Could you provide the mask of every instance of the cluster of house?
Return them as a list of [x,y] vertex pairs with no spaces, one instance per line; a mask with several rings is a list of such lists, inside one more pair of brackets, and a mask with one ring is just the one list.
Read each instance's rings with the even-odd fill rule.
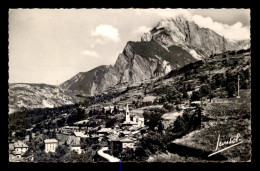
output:
[[[81,147],[81,139],[92,139],[93,141],[100,142],[105,139],[108,143],[108,147],[110,154],[114,155],[118,153],[127,148],[135,149],[138,141],[146,131],[149,128],[144,125],[144,118],[141,113],[134,112],[130,113],[129,108],[127,103],[125,111],[125,121],[121,125],[117,125],[113,128],[107,128],[103,127],[99,130],[96,130],[96,134],[86,134],[86,127],[70,126],[66,126],[61,129],[63,134],[70,134],[66,141],[66,145],[68,145],[71,150],[77,152],[79,155],[85,151]],[[59,145],[58,140],[54,139],[48,139],[44,141],[45,145],[45,151],[46,153],[50,152],[54,152]],[[87,123],[87,120],[85,120],[74,124],[82,124],[83,122]]]
[[119,112],[123,112],[125,109],[121,107],[119,106],[121,105],[113,105],[109,104],[106,104],[102,105],[95,105],[91,106],[92,111],[94,109],[100,111],[104,111],[104,113],[108,113],[112,114],[115,109],[116,108]]
[[[98,128],[84,126],[89,120],[85,120],[74,123],[74,126],[65,126],[59,129],[60,133],[67,138],[61,140],[60,138],[54,139],[45,139],[44,142],[45,147],[44,151],[47,153],[51,152],[55,152],[59,145],[67,145],[71,151],[76,151],[79,155],[85,151],[81,148],[81,140],[88,139],[93,141],[96,143],[100,142],[104,140],[108,142],[108,146],[109,152],[113,155],[119,153],[123,150],[127,148],[135,149],[139,138],[144,134],[148,127],[144,126],[144,117],[139,113],[133,113],[135,112],[130,113],[129,108],[127,103],[125,110],[125,121],[119,125],[117,125],[113,128],[105,128],[103,125],[99,131]],[[10,156],[10,161],[15,160],[24,159],[26,158],[22,157],[27,151],[28,147],[25,142],[19,141],[14,143],[9,144]],[[95,134],[90,134],[87,132],[94,129]],[[28,158],[25,160],[29,160],[33,161],[33,156]],[[114,109],[110,105],[109,110]]]
[[121,127],[117,126],[113,129],[107,137],[109,149],[110,154],[115,155],[119,154],[121,152],[125,149],[127,148],[134,149],[136,148],[136,144],[138,141],[146,131],[149,128],[144,125],[144,118],[142,114],[134,113],[135,112],[130,113],[129,108],[127,103],[125,114],[125,120],[121,125]]

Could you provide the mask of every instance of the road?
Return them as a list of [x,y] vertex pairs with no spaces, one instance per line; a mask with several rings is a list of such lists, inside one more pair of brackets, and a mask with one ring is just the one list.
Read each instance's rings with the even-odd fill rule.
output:
[[98,155],[106,159],[110,162],[120,162],[120,159],[117,158],[110,155],[106,153],[104,153],[104,151],[108,151],[108,147],[103,147],[98,151]]

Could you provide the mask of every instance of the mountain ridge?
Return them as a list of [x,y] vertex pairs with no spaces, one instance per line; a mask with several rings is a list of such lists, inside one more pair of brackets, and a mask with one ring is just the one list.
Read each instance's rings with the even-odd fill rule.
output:
[[[207,28],[201,28],[193,21],[189,21],[182,17],[175,17],[177,18],[163,19],[149,32],[143,34],[140,42],[127,41],[125,48],[119,55],[115,63],[112,67],[108,67],[107,72],[97,69],[100,73],[99,78],[98,76],[99,81],[95,81],[96,77],[88,82],[83,83],[79,83],[73,79],[75,76],[61,84],[61,88],[67,90],[87,92],[90,95],[98,94],[112,86],[126,82],[129,83],[139,82],[157,76],[162,76],[166,74],[171,70],[181,67],[187,64],[201,60],[213,54],[218,54],[224,51],[237,50],[243,49],[243,46],[250,46],[250,42],[248,40],[242,41],[231,41],[219,35],[215,32]],[[81,77],[88,77],[90,71],[82,73]],[[82,85],[82,87],[73,86],[78,84]],[[68,85],[69,82],[72,85]]]

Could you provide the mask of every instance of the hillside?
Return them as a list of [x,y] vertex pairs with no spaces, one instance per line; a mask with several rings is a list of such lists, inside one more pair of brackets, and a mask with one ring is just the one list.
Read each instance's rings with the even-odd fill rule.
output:
[[44,84],[36,84],[16,83],[13,83],[9,84],[9,114],[14,112],[24,107],[29,109],[34,108],[51,108],[61,106],[61,105],[72,104],[80,100],[79,97],[75,96],[74,93],[73,93],[69,91],[65,91],[55,86]]
[[[163,132],[162,135],[156,134],[152,130],[144,137],[140,146],[145,151],[152,149],[151,154],[141,159],[151,162],[170,162],[187,161],[191,162],[202,161],[241,161],[250,161],[251,157],[251,112],[250,108],[251,94],[251,58],[249,49],[245,51],[241,50],[216,55],[208,59],[208,62],[200,61],[189,64],[177,70],[172,71],[165,76],[128,87],[124,90],[119,91],[117,87],[112,88],[101,96],[95,96],[90,100],[94,106],[97,104],[105,104],[113,102],[123,107],[126,103],[130,104],[132,113],[143,111],[145,115],[145,124],[150,124],[147,115],[162,115]],[[218,135],[220,135],[222,141],[229,141],[230,137],[236,137],[238,132],[243,143],[237,146],[210,157],[207,156],[215,151]],[[202,103],[201,127],[195,127],[189,126],[196,124],[196,107],[193,105],[198,103]],[[240,99],[236,98],[237,94],[237,76],[240,75]],[[161,136],[162,142],[151,142],[149,138],[154,139],[153,134],[157,136]],[[167,152],[159,148],[160,143],[164,143],[167,147]],[[147,143],[151,145],[143,145],[142,143]],[[229,145],[218,148],[222,149]],[[152,152],[154,147],[156,152]],[[211,84],[209,85],[209,79]]]
[[95,85],[100,85],[103,77],[105,73],[107,73],[109,70],[109,66],[102,65],[87,72],[81,72],[76,75],[69,80],[68,80],[61,85],[61,88],[65,90],[69,90],[85,92],[83,93],[87,94],[91,94],[92,92],[93,87],[95,87]]

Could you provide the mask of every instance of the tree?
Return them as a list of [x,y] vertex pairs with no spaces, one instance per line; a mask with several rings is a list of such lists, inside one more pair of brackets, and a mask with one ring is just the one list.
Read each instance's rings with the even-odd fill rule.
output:
[[198,128],[200,129],[201,127],[201,120],[202,108],[199,106],[198,105],[195,111],[193,117],[194,115],[193,124],[193,128],[192,129],[194,130]]
[[199,77],[201,84],[205,83],[208,79],[209,78],[208,75],[203,75]]
[[76,119],[75,117],[76,121],[80,121],[81,120],[86,119],[85,110],[79,107],[76,107],[76,112],[77,110],[76,115]]
[[212,81],[214,82],[216,87],[226,86],[225,85],[226,80],[225,79],[224,74],[218,73],[216,74],[212,77]]
[[116,105],[115,104],[113,112],[114,114],[118,114],[118,110]]
[[188,98],[187,89],[188,85],[186,84],[182,85],[182,87],[180,89],[181,94],[182,92],[182,97],[183,99],[187,99]]
[[29,135],[29,142],[31,142],[33,138],[32,137],[32,132],[30,130]]
[[128,148],[124,149],[121,153],[121,160],[124,161],[133,161],[134,157],[134,150],[130,148]]
[[155,130],[156,127],[161,134],[163,126],[162,123],[162,114],[158,112],[151,111],[147,111],[143,114],[145,121],[145,125],[150,126],[148,127],[152,130]]
[[143,161],[147,159],[151,154],[155,154],[157,152],[165,152],[166,150],[166,145],[163,140],[163,136],[160,133],[152,131],[149,131],[149,132],[146,136],[142,137],[142,138],[137,145],[137,147],[135,151],[135,156],[137,161]]
[[135,151],[135,159],[138,161],[145,161],[148,157],[149,155],[150,157],[151,153],[148,149],[141,147],[143,146],[138,146]]
[[228,92],[228,97],[233,97],[236,90],[236,83],[232,81],[233,82],[229,82],[226,87],[226,89]]
[[203,97],[209,95],[210,91],[210,89],[209,85],[206,84],[206,85],[201,86],[200,89],[200,93],[201,97]]
[[70,149],[66,146],[62,145],[64,146],[58,146],[56,150],[57,157],[61,157],[66,154],[70,152]]
[[223,53],[226,52],[226,41],[224,37],[224,34],[222,37],[223,44],[222,45],[222,51]]
[[192,101],[196,101],[200,100],[200,92],[198,91],[193,91],[190,99]]
[[22,128],[21,130],[18,130],[15,134],[16,139],[20,140],[24,140],[26,135],[26,129]]
[[202,109],[199,107],[198,106],[196,110],[194,113],[190,113],[192,112],[187,110],[184,111],[182,116],[178,116],[174,122],[173,124],[172,131],[174,134],[174,138],[177,138],[182,136],[198,128],[200,128],[201,122],[201,117]]
[[187,99],[189,97],[187,91],[183,91],[183,96],[182,97],[183,99]]
[[117,119],[116,121],[116,118],[107,118],[106,121],[106,127],[109,128],[114,127],[116,123]]

